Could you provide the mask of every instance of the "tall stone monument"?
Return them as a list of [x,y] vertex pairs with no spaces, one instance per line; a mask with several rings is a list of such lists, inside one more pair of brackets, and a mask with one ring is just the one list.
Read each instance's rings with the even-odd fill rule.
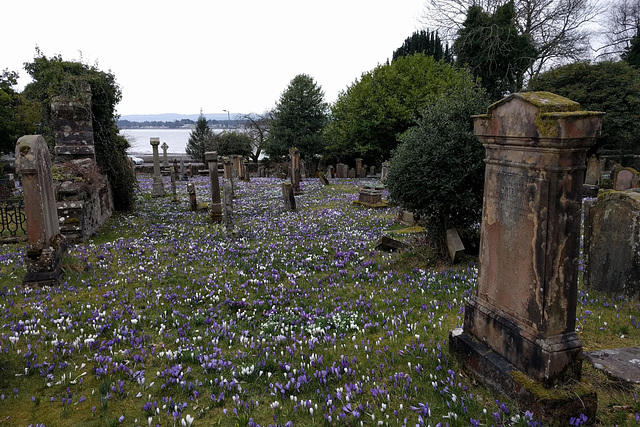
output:
[[545,387],[574,383],[581,376],[582,344],[575,331],[582,185],[584,180],[586,153],[600,132],[602,113],[581,111],[578,103],[547,92],[514,93],[491,106],[486,114],[474,117],[474,133],[487,149],[478,280],[476,292],[466,303],[464,329],[451,331],[450,348],[467,367],[492,387],[522,401],[542,416],[561,419],[567,415],[577,416],[583,413],[591,418],[595,413],[595,393],[587,393],[572,400],[536,399],[527,385],[531,380]]
[[55,284],[61,275],[60,261],[65,249],[65,239],[60,233],[51,169],[51,160],[46,142],[41,135],[28,135],[20,138],[17,142],[15,153],[15,171],[21,175],[24,194],[24,205],[27,224],[28,246],[24,261],[26,274],[23,280],[23,285],[50,285]]
[[165,191],[162,178],[160,171],[160,164],[158,148],[160,144],[160,139],[156,137],[149,138],[152,146],[153,154],[153,176],[152,193],[152,197],[165,197]]
[[230,181],[231,190],[231,194],[234,199],[235,197],[235,186],[233,178],[233,166],[232,162],[230,158],[226,156],[222,158],[224,166],[223,178],[224,177],[229,183]]
[[91,103],[91,89],[88,84],[84,84],[81,88],[80,94],[73,97],[63,96],[57,96],[52,99],[51,106],[51,113],[55,128],[55,156],[65,160],[84,159],[88,158],[94,161],[96,160],[95,153]]
[[222,210],[220,189],[217,160],[217,152],[205,152],[205,160],[208,166],[211,186],[211,200],[210,215],[213,222],[222,222]]

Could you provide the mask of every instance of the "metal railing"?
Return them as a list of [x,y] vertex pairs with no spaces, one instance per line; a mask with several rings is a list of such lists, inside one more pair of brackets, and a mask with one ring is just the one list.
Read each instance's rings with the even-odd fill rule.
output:
[[12,198],[0,199],[0,241],[6,242],[7,241],[26,239],[26,234],[27,228],[26,221],[26,217],[24,209],[24,199],[17,197],[10,197]]

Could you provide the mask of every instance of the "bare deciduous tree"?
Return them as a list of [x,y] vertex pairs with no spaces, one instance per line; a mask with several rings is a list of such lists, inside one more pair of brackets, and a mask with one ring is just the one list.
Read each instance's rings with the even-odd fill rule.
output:
[[[592,22],[603,12],[597,0],[515,0],[517,26],[520,33],[531,37],[539,54],[528,70],[529,77],[536,75],[548,66],[586,58],[589,52],[589,38],[593,31],[587,25]],[[505,4],[508,0],[426,0],[422,23],[432,28],[437,27],[446,39],[454,40],[465,19],[469,6],[480,5],[484,11],[493,14],[498,7]]]
[[265,141],[269,131],[270,125],[273,115],[271,111],[269,111],[262,114],[251,113],[240,116],[239,118],[246,121],[244,126],[245,132],[251,138],[252,158],[254,162],[258,161],[264,147],[264,141]]
[[608,5],[607,10],[603,17],[602,27],[603,25],[602,35],[603,45],[596,50],[598,57],[609,59],[619,59],[621,55],[629,49],[631,40],[636,34],[640,25],[640,2],[637,0],[612,0]]

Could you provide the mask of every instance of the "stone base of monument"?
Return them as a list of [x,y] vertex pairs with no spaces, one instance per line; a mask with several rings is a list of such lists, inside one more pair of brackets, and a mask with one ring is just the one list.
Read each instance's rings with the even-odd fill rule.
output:
[[24,266],[26,274],[22,282],[24,286],[31,287],[50,286],[56,284],[62,275],[62,270],[60,266],[62,257],[66,249],[66,242],[63,236],[60,234],[52,238],[50,246],[43,249],[31,247],[27,249],[26,255],[24,259]]
[[360,189],[359,194],[359,199],[353,203],[371,208],[375,208],[388,207],[388,203],[382,199],[382,188],[376,187],[371,187],[365,186]]
[[548,387],[526,375],[501,356],[463,331],[461,327],[450,331],[449,338],[450,351],[461,361],[465,369],[477,377],[496,392],[506,395],[515,400],[522,411],[528,410],[536,414],[546,425],[559,426],[567,426],[572,418],[579,418],[583,413],[587,418],[586,425],[592,425],[595,421],[597,407],[597,394],[587,382],[578,380],[568,382],[560,386]]

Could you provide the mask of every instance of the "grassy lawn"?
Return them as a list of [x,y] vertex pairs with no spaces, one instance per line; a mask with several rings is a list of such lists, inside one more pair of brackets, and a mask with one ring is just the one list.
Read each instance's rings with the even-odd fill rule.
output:
[[[396,207],[371,210],[351,203],[357,199],[358,180],[343,180],[343,184],[324,187],[316,180],[303,180],[297,213],[284,212],[279,180],[263,178],[236,184],[235,219],[239,237],[227,238],[220,225],[210,225],[207,212],[189,212],[185,183],[179,183],[180,204],[171,204],[171,197],[150,199],[151,178],[140,176],[142,193],[135,213],[114,216],[92,241],[70,247],[64,260],[65,278],[59,286],[43,289],[22,289],[24,244],[2,245],[0,254],[0,426],[184,426],[294,426],[537,425],[525,408],[490,392],[464,373],[448,352],[447,331],[462,324],[465,298],[473,292],[478,271],[472,261],[450,268],[429,268],[422,253],[382,254],[372,248],[383,232],[403,233],[395,224]],[[586,350],[637,345],[640,341],[640,302],[609,298],[581,290],[578,305],[579,333]],[[599,392],[598,425],[636,425],[640,408],[635,389],[614,382],[585,364],[584,376]],[[208,177],[194,178],[199,201],[209,201]]]

